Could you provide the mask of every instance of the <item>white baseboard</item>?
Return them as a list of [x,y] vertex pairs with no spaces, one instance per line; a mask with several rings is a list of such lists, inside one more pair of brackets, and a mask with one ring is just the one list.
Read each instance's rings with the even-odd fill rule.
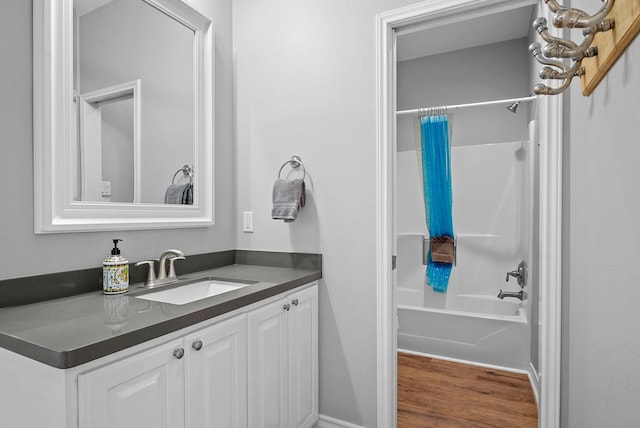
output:
[[314,426],[314,428],[365,428],[360,426],[324,415],[319,415],[319,419]]

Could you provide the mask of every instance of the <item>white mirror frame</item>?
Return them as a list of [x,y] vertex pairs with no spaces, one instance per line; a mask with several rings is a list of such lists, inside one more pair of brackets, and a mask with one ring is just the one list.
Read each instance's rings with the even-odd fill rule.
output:
[[33,82],[34,158],[34,230],[36,234],[68,232],[195,227],[212,226],[214,221],[213,149],[214,145],[214,63],[214,32],[212,20],[198,12],[181,0],[143,0],[194,31],[195,37],[194,49],[195,113],[194,135],[196,141],[194,155],[194,205],[141,204],[74,201],[74,170],[77,162],[72,162],[71,156],[75,149],[71,147],[71,136],[75,129],[73,125],[73,0],[33,0]]

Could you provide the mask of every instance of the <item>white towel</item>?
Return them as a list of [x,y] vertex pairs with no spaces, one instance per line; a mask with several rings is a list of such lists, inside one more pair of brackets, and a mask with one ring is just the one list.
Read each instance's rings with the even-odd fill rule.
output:
[[273,189],[273,200],[272,219],[283,220],[286,222],[293,222],[297,217],[299,209],[304,207],[306,198],[305,193],[305,182],[301,179],[288,180],[282,179],[277,179],[274,184]]

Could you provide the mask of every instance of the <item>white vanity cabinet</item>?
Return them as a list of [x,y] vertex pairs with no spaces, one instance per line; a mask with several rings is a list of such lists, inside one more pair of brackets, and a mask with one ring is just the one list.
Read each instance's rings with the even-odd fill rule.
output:
[[305,428],[313,426],[318,416],[318,313],[318,296],[317,287],[310,287],[285,297],[248,313],[248,342],[249,428]]
[[175,340],[149,350],[78,376],[79,426],[88,428],[161,427],[184,427],[184,362],[176,357],[182,350],[182,340]]
[[107,365],[78,375],[79,426],[89,428],[158,428],[162,427],[173,428],[188,427],[199,428],[219,426],[233,428],[246,426],[246,315],[242,314],[167,343]]
[[185,338],[186,360],[186,428],[220,427],[239,428],[247,426],[247,342],[246,317],[244,314],[191,334]]
[[69,428],[182,428],[311,427],[318,420],[318,283],[313,282],[293,290],[261,300],[220,316],[68,369],[58,369],[0,347],[0,379],[0,398],[2,413],[2,426]]

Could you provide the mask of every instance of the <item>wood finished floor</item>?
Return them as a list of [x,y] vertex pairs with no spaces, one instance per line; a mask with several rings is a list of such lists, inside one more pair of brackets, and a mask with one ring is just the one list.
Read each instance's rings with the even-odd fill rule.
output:
[[430,358],[398,353],[398,428],[479,427],[520,428],[537,427],[537,408],[527,375],[495,370]]

